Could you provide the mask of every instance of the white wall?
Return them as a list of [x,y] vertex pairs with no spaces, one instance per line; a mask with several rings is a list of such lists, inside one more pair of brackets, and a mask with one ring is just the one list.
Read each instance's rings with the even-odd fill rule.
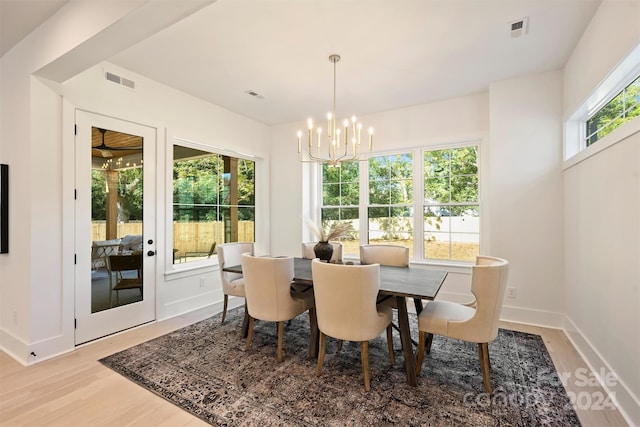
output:
[[[52,93],[41,98],[43,105],[34,106],[32,89],[39,90],[42,86],[30,77],[38,70],[78,47],[82,43],[118,20],[138,6],[139,2],[116,2],[96,4],[90,11],[79,2],[66,5],[49,21],[40,27],[0,58],[0,87],[2,98],[0,117],[0,160],[10,165],[9,236],[9,253],[0,256],[0,347],[20,361],[28,361],[32,343],[50,339],[58,341],[59,349],[67,345],[60,312],[63,301],[61,295],[61,261],[49,255],[61,253],[60,227],[51,227],[51,220],[55,225],[61,214],[61,200],[50,197],[61,194],[60,170],[49,164],[47,158],[55,161],[57,153],[47,157],[47,149],[59,152],[61,145],[60,121],[52,123],[60,117],[60,98]],[[32,120],[32,110],[47,109],[47,105],[54,107],[49,118],[45,113],[39,121]],[[56,315],[44,321],[35,318],[42,305],[47,305],[44,312],[55,311]],[[77,31],[67,31],[76,22],[88,24]],[[43,211],[52,213],[50,217],[37,220],[43,216]],[[34,173],[39,167],[42,175]],[[43,232],[46,240],[37,234]]]
[[[640,278],[640,133],[636,133],[568,168],[564,172],[565,216],[565,267],[566,331],[578,350],[595,371],[601,373],[613,373],[615,380],[609,386],[620,408],[629,420],[640,421]],[[564,117],[569,117],[574,111],[597,87],[626,54],[640,42],[640,1],[609,1],[602,3],[568,62],[564,72],[565,90]],[[605,138],[616,138],[615,132]],[[597,144],[606,143],[602,138]]]
[[520,309],[518,314],[511,310],[503,310],[503,318],[537,324],[560,327],[564,307],[563,278],[563,218],[561,114],[562,100],[562,73],[555,71],[493,83],[490,90],[491,127],[490,160],[490,201],[491,217],[490,228],[493,254],[510,260],[509,287],[516,287],[517,299],[507,299],[506,304]]
[[[256,217],[263,220],[256,222],[256,252],[261,253],[268,247],[269,237],[269,131],[267,126],[242,116],[188,95],[108,63],[103,63],[62,84],[61,90],[66,99],[77,107],[99,113],[146,123],[161,123],[167,130],[167,141],[159,141],[158,150],[165,153],[170,159],[173,137],[202,144],[213,149],[245,153],[256,157]],[[170,262],[172,253],[170,230],[168,227],[165,233],[158,236],[158,243],[166,242],[170,245],[159,247],[157,261],[159,265],[156,289],[158,298],[157,319],[163,319],[206,305],[221,301],[222,296],[217,269],[208,268],[203,270],[185,271],[178,266],[174,271]],[[106,70],[137,82],[135,91],[114,84],[103,77]],[[165,206],[164,212],[171,212],[171,202],[162,179],[158,193],[158,202]],[[171,177],[171,170],[163,162],[157,166],[157,177]],[[206,286],[201,288],[198,281],[201,276],[206,277]],[[168,178],[166,188],[171,184]],[[164,220],[170,222],[170,216]]]
[[[358,118],[367,126],[374,126],[376,130],[374,142],[374,153],[389,150],[403,149],[486,138],[488,133],[488,101],[487,92],[469,96],[366,116]],[[308,177],[312,168],[298,161],[296,132],[305,122],[306,118],[302,117],[301,122],[272,127],[272,166],[271,170],[272,194],[271,231],[273,238],[270,251],[280,254],[300,255],[300,242],[309,238],[303,216],[311,217],[310,206],[303,202],[313,190],[314,181]]]
[[640,0],[603,0],[578,44],[565,66],[564,75],[564,90],[563,117],[567,118],[574,113],[577,109],[628,52],[639,42],[640,34]]
[[[67,32],[77,37],[58,39],[56,30],[69,18],[71,27],[91,22],[96,32],[115,24],[122,33],[123,15],[131,16],[131,10],[120,5],[100,4],[110,10],[103,13],[95,8],[85,8],[83,2],[71,2],[54,18],[2,57],[2,116],[0,156],[11,168],[10,254],[0,256],[0,348],[24,363],[33,363],[73,349],[74,284],[73,279],[73,149],[73,108],[79,108],[123,119],[133,120],[159,128],[168,138],[158,141],[162,160],[169,152],[173,136],[232,151],[240,151],[257,156],[257,215],[265,221],[256,225],[257,251],[263,250],[269,240],[269,131],[266,126],[110,65],[99,64],[62,83],[32,77],[55,61],[51,74],[63,74],[60,57],[95,40],[83,30]],[[216,267],[171,274],[170,248],[159,246],[157,261],[157,297],[156,318],[162,319],[223,300]],[[133,91],[116,86],[103,79],[103,67],[135,79],[138,87]],[[171,19],[161,2],[130,2],[135,6],[159,7],[162,20]],[[168,202],[166,181],[158,184],[159,203]],[[159,177],[171,176],[165,161],[156,165]],[[158,240],[167,241],[166,230],[161,227]],[[128,29],[140,37],[139,24]],[[144,18],[137,9],[134,24]],[[205,288],[200,288],[199,279],[205,275]],[[145,22],[157,22],[149,14]],[[177,15],[183,16],[184,11],[174,8]],[[92,16],[83,17],[82,12],[91,12]],[[164,216],[158,219],[164,225]]]
[[[482,197],[483,201],[483,253],[505,257],[511,262],[509,286],[517,288],[517,299],[506,299],[502,317],[506,319],[558,327],[562,325],[563,295],[562,149],[561,132],[562,74],[556,71],[493,84],[489,92],[362,117],[362,122],[376,128],[374,151],[381,151],[435,145],[478,138],[484,138],[481,148]],[[302,165],[297,161],[295,132],[302,124],[294,123],[273,128],[272,183],[274,187],[272,203],[272,236],[279,236],[273,239],[271,249],[273,253],[298,255],[306,224],[300,218],[300,210],[308,210],[302,193],[310,190],[308,182],[302,180]],[[449,268],[450,274],[441,291],[439,298],[461,300],[468,299],[470,282],[469,272],[462,268]]]

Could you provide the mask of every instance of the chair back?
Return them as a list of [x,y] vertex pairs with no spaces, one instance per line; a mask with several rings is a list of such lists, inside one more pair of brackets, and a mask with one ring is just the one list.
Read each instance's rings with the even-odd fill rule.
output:
[[218,246],[217,253],[223,289],[227,286],[230,286],[230,282],[244,276],[238,273],[224,272],[223,267],[228,266],[240,265],[242,262],[241,254],[245,253],[254,254],[254,242],[234,242],[232,243],[226,243]]
[[[302,243],[302,257],[306,259],[314,259],[316,258],[314,250],[315,245],[319,242],[310,242]],[[342,262],[343,258],[343,247],[342,243],[338,242],[330,242],[333,247],[333,253],[330,261]]]
[[303,311],[299,309],[302,303],[296,303],[291,295],[291,286],[294,276],[294,257],[257,257],[245,252],[242,256],[242,265],[246,298],[247,310],[251,317],[265,321],[280,321],[292,319]]
[[474,331],[473,337],[473,341],[478,342],[490,342],[496,338],[498,331],[499,320],[505,293],[508,275],[508,261],[500,258],[485,256],[477,256],[476,263],[472,268],[472,279],[471,290],[476,299],[476,311],[473,317],[467,326],[468,329],[472,324],[476,326],[470,328]]
[[369,245],[360,245],[360,262],[363,264],[378,264],[388,266],[405,267],[409,267],[409,249],[406,247],[398,245],[380,245],[373,244]]
[[132,255],[112,255],[108,256],[108,267],[111,272],[132,271],[138,271],[138,277],[142,276],[141,275],[142,265],[142,254],[136,254]]
[[367,265],[348,265],[324,263],[315,258],[312,262],[312,270],[317,321],[319,329],[326,335],[343,340],[354,341],[367,341],[373,339],[380,333],[376,301],[380,285],[380,268],[379,264]]

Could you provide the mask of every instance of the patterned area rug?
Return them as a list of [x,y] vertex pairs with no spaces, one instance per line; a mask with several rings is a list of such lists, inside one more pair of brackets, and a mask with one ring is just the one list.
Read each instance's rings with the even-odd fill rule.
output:
[[[229,426],[516,426],[580,426],[579,421],[540,336],[500,329],[498,338],[489,344],[494,392],[491,396],[484,393],[477,354],[477,345],[435,336],[431,353],[427,354],[417,388],[407,386],[399,337],[394,330],[395,366],[390,366],[384,334],[369,343],[371,392],[365,393],[361,371],[359,343],[346,342],[340,352],[336,354],[336,340],[328,339],[324,367],[320,377],[315,376],[316,361],[308,358],[309,325],[307,314],[301,315],[285,327],[285,362],[279,363],[275,360],[277,335],[275,323],[256,321],[251,348],[246,352],[240,333],[243,307],[230,312],[222,326],[218,315],[102,359],[103,364],[212,425]],[[417,331],[416,319],[412,316],[412,331]]]

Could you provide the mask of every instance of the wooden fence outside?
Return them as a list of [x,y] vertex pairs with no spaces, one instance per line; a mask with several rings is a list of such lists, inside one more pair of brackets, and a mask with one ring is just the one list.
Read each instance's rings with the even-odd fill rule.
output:
[[[192,222],[188,223],[174,222],[173,226],[174,232],[173,247],[176,251],[177,256],[187,253],[206,253],[210,250],[212,243],[216,242],[218,245],[224,243],[224,224],[221,220],[217,222]],[[142,222],[129,222],[117,224],[117,234],[120,238],[126,235],[138,235],[142,234]],[[249,242],[254,241],[254,222],[250,221],[240,221],[238,225],[238,241]],[[96,221],[92,223],[92,241],[106,240],[106,225],[104,221]]]

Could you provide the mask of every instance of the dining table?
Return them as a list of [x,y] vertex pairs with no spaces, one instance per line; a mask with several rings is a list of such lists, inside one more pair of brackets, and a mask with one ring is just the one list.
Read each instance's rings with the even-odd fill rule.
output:
[[[396,267],[380,265],[380,284],[378,300],[380,301],[386,298],[396,298],[398,312],[397,316],[406,373],[407,384],[417,387],[416,360],[413,352],[407,305],[407,298],[413,299],[417,315],[423,309],[422,300],[434,300],[447,276],[447,272],[423,267]],[[312,259],[296,258],[294,260],[294,284],[305,285],[312,289],[313,285],[312,266]],[[318,351],[319,334],[316,325],[311,325],[310,354],[317,357]],[[224,271],[242,274],[242,265],[223,267]],[[246,336],[248,322],[246,321],[247,313],[245,309],[245,322],[243,322],[243,335]],[[315,318],[310,320],[315,323]]]

